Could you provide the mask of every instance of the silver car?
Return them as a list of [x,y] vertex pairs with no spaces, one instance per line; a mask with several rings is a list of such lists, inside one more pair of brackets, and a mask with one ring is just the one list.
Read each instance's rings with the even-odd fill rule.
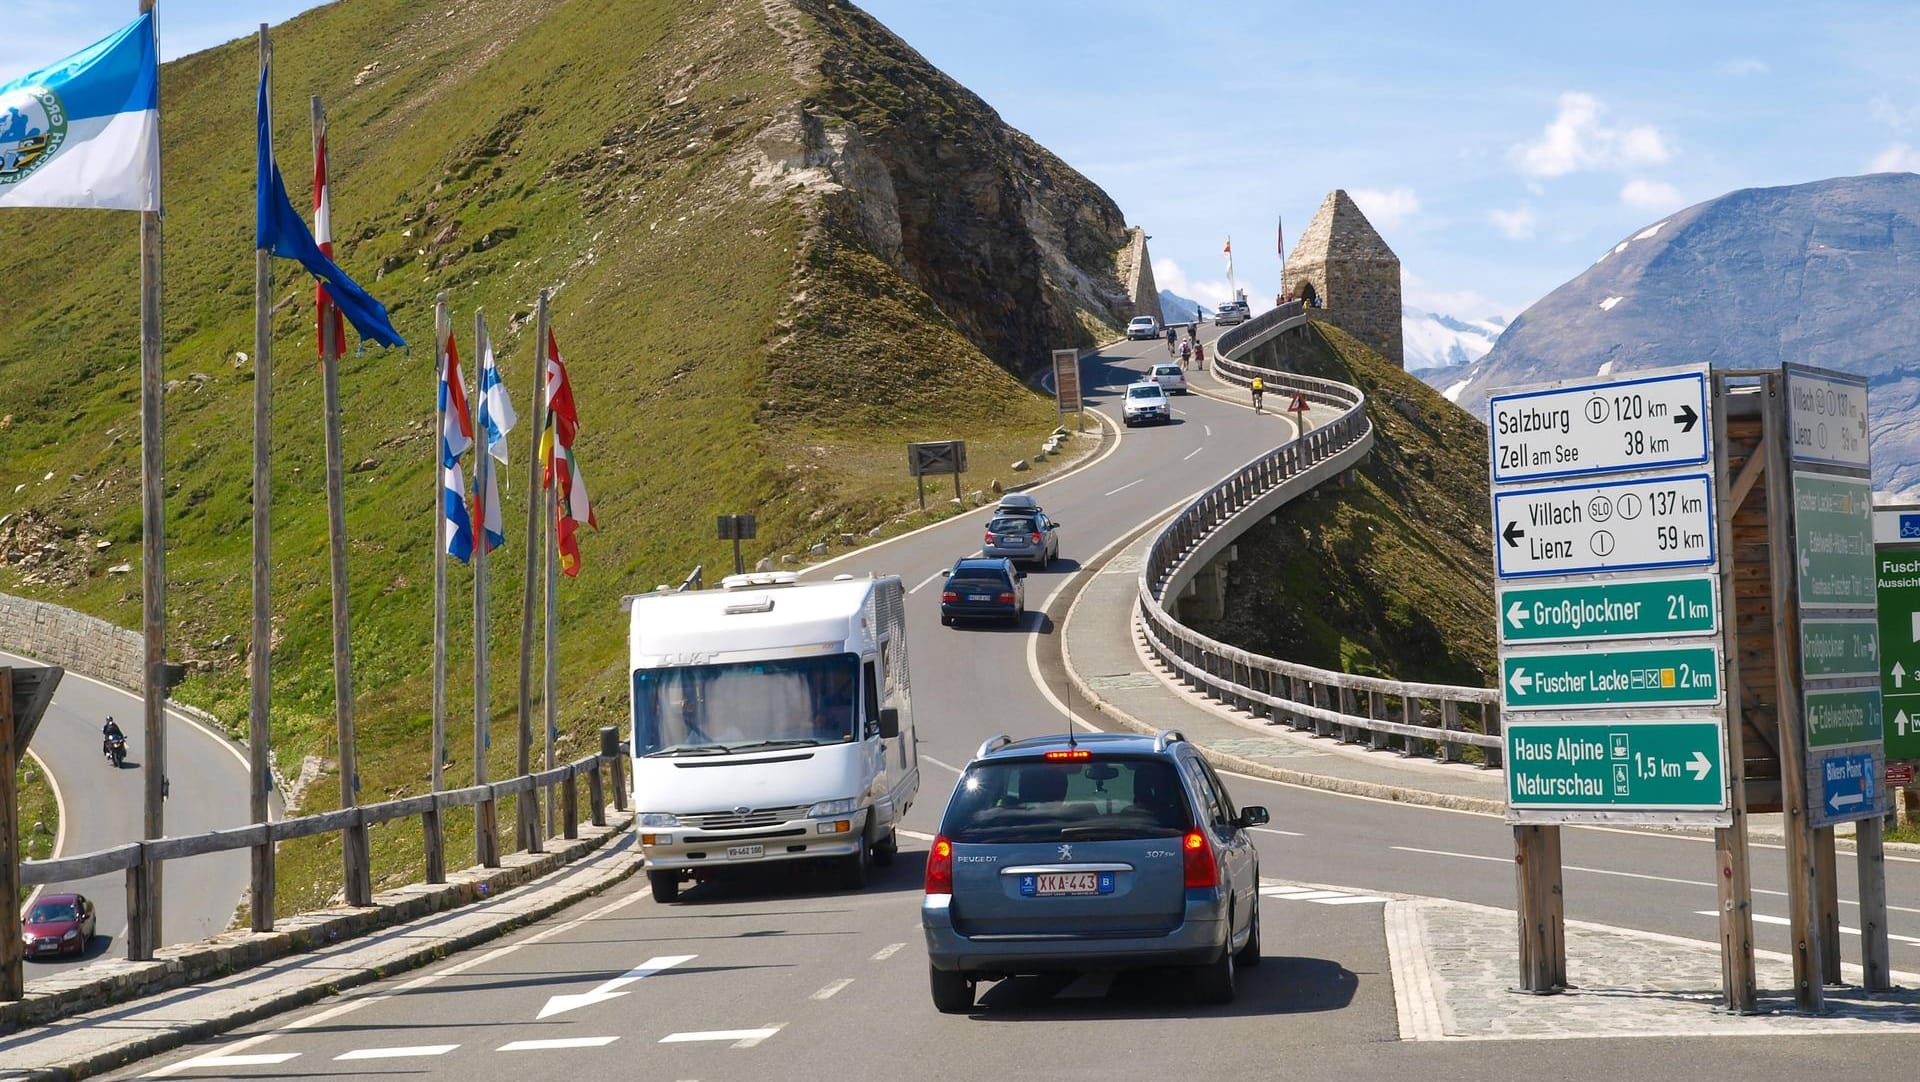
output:
[[997,514],[988,522],[982,545],[982,555],[986,557],[1005,557],[1018,563],[1024,561],[1044,570],[1059,556],[1058,523],[1036,508],[1030,511]]
[[1172,419],[1170,401],[1165,390],[1160,384],[1150,381],[1128,384],[1123,402],[1123,423],[1129,427],[1144,423],[1170,423]]
[[1247,828],[1269,821],[1265,807],[1236,809],[1216,773],[1177,730],[1154,737],[1105,733],[985,742],[961,775],[927,859],[922,910],[932,997],[940,1012],[959,1013],[973,1009],[977,982],[1025,974],[1176,966],[1190,968],[1197,997],[1208,1003],[1228,1003],[1235,994],[1236,968],[1260,962],[1259,860]]

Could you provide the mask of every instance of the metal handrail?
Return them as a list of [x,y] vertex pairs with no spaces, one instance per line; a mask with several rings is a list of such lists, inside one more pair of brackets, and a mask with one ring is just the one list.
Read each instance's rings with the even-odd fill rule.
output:
[[1484,764],[1499,764],[1499,690],[1403,681],[1333,671],[1264,656],[1223,643],[1184,626],[1166,605],[1186,590],[1205,566],[1254,523],[1287,502],[1358,465],[1370,450],[1375,435],[1362,391],[1348,384],[1260,367],[1244,360],[1255,348],[1308,322],[1308,311],[1297,301],[1277,307],[1224,333],[1216,343],[1215,374],[1243,387],[1258,375],[1270,393],[1340,410],[1334,419],[1249,462],[1195,499],[1168,523],[1149,545],[1138,583],[1136,615],[1148,649],[1182,681],[1204,694],[1269,721],[1353,742],[1364,732],[1374,748],[1395,748],[1408,755],[1422,754],[1429,743],[1443,760],[1458,761],[1466,747],[1479,747]]

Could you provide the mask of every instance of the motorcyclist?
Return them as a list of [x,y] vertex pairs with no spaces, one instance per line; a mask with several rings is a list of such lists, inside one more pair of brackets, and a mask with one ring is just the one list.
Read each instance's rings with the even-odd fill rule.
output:
[[124,742],[126,736],[111,716],[107,716],[102,731],[103,740],[102,747],[103,754],[110,755],[113,743],[117,740]]

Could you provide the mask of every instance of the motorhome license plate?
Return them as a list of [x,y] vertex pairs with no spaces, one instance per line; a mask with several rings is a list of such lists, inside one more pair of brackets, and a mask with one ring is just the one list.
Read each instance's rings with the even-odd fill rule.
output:
[[1040,896],[1063,895],[1087,895],[1100,893],[1099,876],[1094,872],[1080,873],[1041,873],[1036,875],[1035,893]]
[[730,846],[726,849],[726,856],[728,860],[760,857],[764,855],[764,844],[759,844]]

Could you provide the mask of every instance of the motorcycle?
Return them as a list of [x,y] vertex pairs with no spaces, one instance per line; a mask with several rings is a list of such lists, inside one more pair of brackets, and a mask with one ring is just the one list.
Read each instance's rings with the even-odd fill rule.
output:
[[124,736],[117,736],[106,739],[105,755],[115,768],[119,769],[123,764],[126,754],[126,740]]

